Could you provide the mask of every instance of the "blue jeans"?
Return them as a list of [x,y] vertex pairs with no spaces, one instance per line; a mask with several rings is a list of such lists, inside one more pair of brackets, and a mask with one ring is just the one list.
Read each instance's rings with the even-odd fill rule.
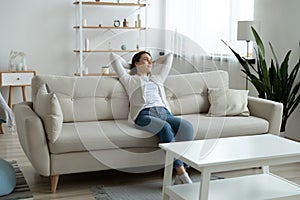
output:
[[[157,136],[158,136],[160,143],[166,143],[184,141],[190,141],[193,139],[194,131],[191,123],[186,120],[182,119],[178,117],[174,117],[166,108],[162,107],[152,107],[150,108],[146,108],[141,111],[135,121],[135,124],[137,128],[145,130],[152,133]],[[185,166],[181,160],[176,159],[174,162],[174,167]]]

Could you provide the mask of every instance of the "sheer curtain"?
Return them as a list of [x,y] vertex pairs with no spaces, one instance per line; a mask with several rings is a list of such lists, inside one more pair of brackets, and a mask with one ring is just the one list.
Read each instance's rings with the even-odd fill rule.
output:
[[[190,62],[196,66],[194,71],[206,71],[220,69],[227,70],[232,77],[230,81],[234,83],[238,81],[240,86],[230,85],[237,88],[239,87],[243,88],[245,80],[243,80],[243,75],[240,71],[240,67],[236,61],[230,56],[231,54],[228,48],[220,41],[222,39],[230,44],[236,50],[243,55],[246,53],[246,42],[242,41],[237,41],[236,37],[237,27],[237,21],[248,20],[253,20],[253,16],[254,0],[188,0],[184,1],[180,0],[166,0],[166,29],[171,31],[173,33],[166,42],[166,47]],[[197,51],[193,51],[192,46],[197,46]],[[199,54],[199,49],[203,50]],[[236,76],[238,77],[236,81]]]
[[[253,20],[253,12],[254,0],[188,0],[184,1],[180,0],[166,0],[166,28],[189,37],[204,48],[209,53],[228,53],[228,50],[220,40],[222,39],[231,43],[238,48],[245,46],[240,44],[236,40],[237,21],[246,20]],[[245,47],[240,50],[245,52]]]

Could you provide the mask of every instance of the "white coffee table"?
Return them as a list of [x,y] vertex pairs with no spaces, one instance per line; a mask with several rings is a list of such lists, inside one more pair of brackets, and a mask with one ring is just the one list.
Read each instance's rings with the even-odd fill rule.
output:
[[[270,199],[300,194],[300,186],[269,172],[269,165],[276,165],[280,164],[300,162],[300,143],[269,134],[226,138],[203,140],[160,144],[159,146],[166,151],[166,159],[163,186],[163,200],[170,199],[190,200],[199,199],[204,200],[208,199],[215,200],[253,200]],[[178,158],[195,169],[201,172],[201,176],[200,183],[187,184],[181,185],[171,185],[172,180],[173,162],[174,158]],[[210,181],[211,173],[218,172],[256,167],[262,167],[263,173],[253,175]]]

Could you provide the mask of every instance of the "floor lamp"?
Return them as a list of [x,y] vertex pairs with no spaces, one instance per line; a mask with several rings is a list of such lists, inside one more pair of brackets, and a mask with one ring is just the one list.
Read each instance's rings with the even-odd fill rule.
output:
[[[245,58],[250,62],[254,62],[255,64],[255,59],[252,58],[251,53],[249,50],[249,45],[251,40],[252,42],[254,39],[251,28],[252,26],[258,33],[260,30],[260,22],[258,21],[238,21],[237,30],[237,40],[239,40],[246,41],[247,47],[246,54]],[[246,76],[246,90],[248,90],[248,81]]]

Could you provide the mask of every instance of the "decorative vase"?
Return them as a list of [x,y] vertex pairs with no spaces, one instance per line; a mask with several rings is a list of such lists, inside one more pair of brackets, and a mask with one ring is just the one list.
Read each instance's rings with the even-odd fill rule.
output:
[[121,49],[124,50],[128,49],[127,48],[127,47],[124,43],[122,46],[121,44]]
[[87,37],[85,40],[85,50],[89,50],[89,39]]

